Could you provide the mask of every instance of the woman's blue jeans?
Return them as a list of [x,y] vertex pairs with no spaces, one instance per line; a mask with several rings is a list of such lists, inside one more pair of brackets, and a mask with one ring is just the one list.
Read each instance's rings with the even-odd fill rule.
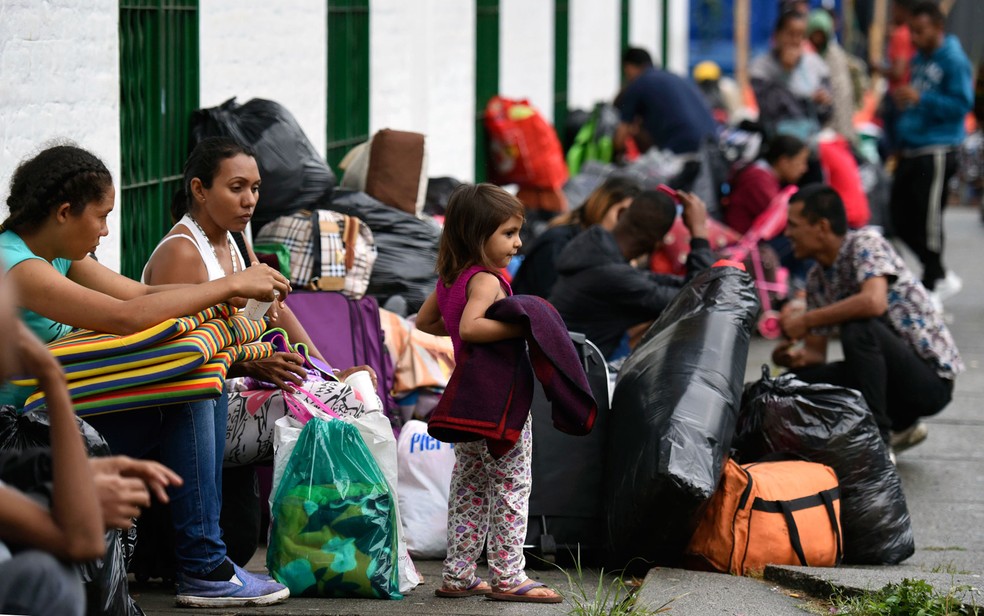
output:
[[180,572],[196,577],[207,575],[222,563],[226,556],[226,546],[222,540],[219,523],[222,489],[221,483],[228,408],[227,398],[225,394],[214,399],[127,411],[87,419],[107,440],[113,453],[144,459],[156,447],[160,447],[160,461],[180,475],[184,482],[182,486],[168,489],[175,536],[176,558]]

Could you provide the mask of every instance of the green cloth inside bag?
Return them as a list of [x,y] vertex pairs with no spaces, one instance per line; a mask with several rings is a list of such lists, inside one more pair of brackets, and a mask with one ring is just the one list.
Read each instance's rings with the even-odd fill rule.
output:
[[355,597],[386,599],[402,599],[399,587],[395,498],[356,428],[342,421],[326,421],[316,418],[308,422],[302,431],[277,490],[272,509],[273,527],[266,563],[274,578],[289,587],[292,596]]

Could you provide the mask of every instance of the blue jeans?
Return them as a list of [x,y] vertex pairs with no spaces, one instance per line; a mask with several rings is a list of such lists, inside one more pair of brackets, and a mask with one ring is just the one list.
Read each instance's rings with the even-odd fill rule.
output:
[[106,438],[113,453],[144,459],[155,447],[160,446],[160,461],[181,476],[184,481],[182,486],[168,489],[175,536],[176,561],[181,572],[196,577],[204,576],[220,565],[226,557],[226,546],[222,540],[219,522],[222,489],[221,482],[228,407],[226,393],[219,398],[190,403],[182,403],[86,418]]
[[35,550],[27,550],[16,555],[0,564],[0,612],[8,614],[56,614],[70,616],[81,616],[85,613],[86,599],[82,582],[77,572],[71,567],[61,563],[49,554]]

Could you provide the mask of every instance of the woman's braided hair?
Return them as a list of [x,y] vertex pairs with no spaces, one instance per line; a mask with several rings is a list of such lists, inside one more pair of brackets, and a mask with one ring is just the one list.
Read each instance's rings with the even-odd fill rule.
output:
[[12,177],[7,204],[10,216],[0,226],[0,230],[11,230],[17,232],[37,230],[60,204],[68,203],[73,214],[80,214],[87,204],[102,199],[112,184],[112,176],[102,161],[88,151],[73,145],[57,145],[44,150],[34,157],[21,163]]

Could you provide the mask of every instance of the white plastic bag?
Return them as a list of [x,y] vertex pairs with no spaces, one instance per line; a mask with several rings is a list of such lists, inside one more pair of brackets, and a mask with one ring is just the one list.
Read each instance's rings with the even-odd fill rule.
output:
[[455,461],[453,445],[440,442],[427,434],[427,423],[412,419],[403,425],[398,442],[398,494],[404,533],[410,555],[416,558],[443,559],[447,551],[447,532],[448,504],[451,476]]
[[288,415],[277,420],[274,425],[274,463],[272,485],[269,501],[271,507],[285,468],[295,447],[303,426],[299,421]]

